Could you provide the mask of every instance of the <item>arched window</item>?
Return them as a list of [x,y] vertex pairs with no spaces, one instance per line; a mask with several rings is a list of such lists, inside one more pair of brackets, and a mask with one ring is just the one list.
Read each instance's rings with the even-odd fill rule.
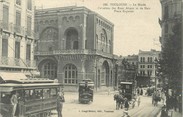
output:
[[66,41],[66,49],[79,49],[78,36],[78,31],[74,28],[70,28],[65,31]]
[[43,77],[52,79],[56,79],[57,77],[57,66],[55,62],[49,61],[50,62],[46,62],[45,65],[44,63],[42,69],[43,67]]
[[76,66],[75,66],[72,64],[67,64],[64,68],[64,83],[69,84],[77,84],[77,70]]

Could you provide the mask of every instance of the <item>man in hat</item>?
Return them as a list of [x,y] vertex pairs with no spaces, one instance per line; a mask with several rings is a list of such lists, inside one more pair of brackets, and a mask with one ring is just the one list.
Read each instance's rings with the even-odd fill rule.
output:
[[62,114],[63,102],[65,102],[64,96],[62,92],[59,92],[57,98],[57,107],[58,117],[62,117]]

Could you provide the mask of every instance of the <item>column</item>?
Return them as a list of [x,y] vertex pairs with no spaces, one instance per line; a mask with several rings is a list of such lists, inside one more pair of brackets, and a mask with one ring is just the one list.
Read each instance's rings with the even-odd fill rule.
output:
[[81,61],[81,67],[82,79],[86,79],[85,76],[85,63],[86,59],[84,58],[82,58]]
[[87,40],[86,37],[86,26],[87,18],[86,20],[87,16],[88,15],[84,14],[83,19],[83,24],[81,25],[82,31],[82,48],[80,49],[85,49],[85,40]]

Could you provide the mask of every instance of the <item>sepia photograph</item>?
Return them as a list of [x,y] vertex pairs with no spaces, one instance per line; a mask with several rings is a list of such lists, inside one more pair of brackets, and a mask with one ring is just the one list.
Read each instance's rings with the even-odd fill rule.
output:
[[182,63],[183,13],[183,0],[84,0],[0,0],[0,117],[182,117],[182,92],[183,74]]

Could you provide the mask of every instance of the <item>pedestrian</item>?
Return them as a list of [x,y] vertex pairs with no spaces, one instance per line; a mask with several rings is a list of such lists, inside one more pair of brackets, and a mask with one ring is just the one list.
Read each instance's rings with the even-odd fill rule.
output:
[[62,117],[62,114],[63,102],[65,102],[64,96],[62,92],[60,92],[59,94],[58,92],[57,101],[57,107],[58,117]]
[[177,109],[177,104],[178,102],[176,96],[173,96],[172,98],[173,104],[174,105],[172,105],[174,110],[176,111]]
[[180,94],[178,97],[178,108],[180,113],[182,113],[182,96]]
[[141,87],[140,95],[143,95],[143,89]]
[[165,104],[162,108],[161,112],[161,116],[159,117],[168,117],[168,115],[166,109],[166,107]]
[[139,108],[141,100],[139,96],[137,101],[138,105]]
[[127,98],[125,98],[125,101],[124,106],[127,111],[129,108],[129,102]]
[[10,100],[12,105],[13,105],[13,114],[12,112],[13,117],[19,116],[18,115],[18,111],[17,113],[18,105],[17,107],[18,101],[18,92],[14,91],[16,92],[12,92],[12,95]]
[[137,91],[137,95],[140,95],[140,90],[138,86]]
[[161,95],[161,97],[163,105],[165,105],[165,103],[166,97],[164,92],[162,92]]
[[155,93],[153,93],[152,96],[152,105],[154,105]]
[[171,110],[170,98],[170,96],[167,96],[166,100],[166,104],[167,112],[170,108]]

